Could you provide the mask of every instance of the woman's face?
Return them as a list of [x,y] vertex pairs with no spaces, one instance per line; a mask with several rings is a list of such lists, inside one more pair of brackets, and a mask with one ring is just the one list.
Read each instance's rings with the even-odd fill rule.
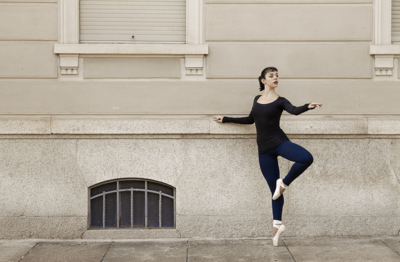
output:
[[265,79],[262,80],[265,85],[271,88],[274,88],[278,86],[279,80],[279,75],[277,71],[271,71],[267,73],[266,72]]

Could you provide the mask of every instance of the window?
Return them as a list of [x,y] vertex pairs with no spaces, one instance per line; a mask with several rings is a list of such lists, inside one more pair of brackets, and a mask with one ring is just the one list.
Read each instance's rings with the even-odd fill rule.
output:
[[400,0],[392,0],[392,42],[400,42]]
[[[160,33],[165,31],[167,23],[160,23],[152,29],[165,28],[161,30],[154,30],[158,36],[144,33],[143,27],[137,27],[134,32],[123,30],[124,34],[111,35],[112,30],[105,31],[105,24],[101,29],[97,29],[96,25],[91,24],[90,31],[87,23],[89,18],[84,16],[89,10],[83,11],[83,31],[81,36],[80,29],[80,2],[109,2],[112,6],[114,2],[131,2],[131,0],[124,0],[112,1],[98,0],[94,1],[86,0],[59,0],[59,43],[54,44],[54,53],[59,55],[59,63],[61,75],[79,75],[79,65],[78,58],[83,55],[87,56],[107,56],[111,55],[122,56],[153,56],[158,55],[184,58],[186,75],[199,76],[203,75],[204,60],[204,56],[208,54],[208,44],[203,44],[202,33],[202,21],[204,0],[158,0],[150,1],[140,0],[141,3],[152,2],[156,1],[165,3],[170,2],[181,2],[185,4],[185,8],[180,7],[177,13],[185,11],[185,27],[182,26],[181,21],[177,24],[178,19],[172,23],[176,26],[169,27],[169,33],[172,28],[178,38],[170,38],[171,35]],[[145,17],[146,13],[154,15],[161,12],[158,8],[156,12],[148,11],[143,11],[142,15]],[[117,41],[117,43],[87,43],[86,39],[90,42],[97,41],[105,42],[110,41]],[[90,36],[88,32],[99,31],[99,32]],[[126,44],[128,35],[130,38],[129,42],[136,44]],[[80,36],[84,38],[84,43],[80,43]],[[176,16],[177,14],[165,15],[168,16]],[[121,11],[126,11],[118,7],[117,9]],[[122,28],[125,24],[119,24]],[[113,14],[114,18],[119,15]],[[153,43],[158,41],[158,45]]]
[[118,180],[94,186],[90,188],[90,202],[89,206],[90,214],[90,228],[171,228],[175,227],[175,189],[168,185],[153,181],[145,180]]
[[150,1],[146,0],[80,0],[80,42],[87,42],[97,41],[106,42],[123,42],[130,43],[157,42],[186,43],[186,0],[154,0]]

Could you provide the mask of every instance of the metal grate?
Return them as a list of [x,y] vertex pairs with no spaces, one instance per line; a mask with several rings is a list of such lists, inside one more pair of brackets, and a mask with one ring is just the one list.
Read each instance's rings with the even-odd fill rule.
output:
[[145,180],[118,180],[97,185],[90,189],[89,207],[90,213],[90,228],[132,228],[136,227],[145,228],[170,228],[175,227],[175,189],[168,185],[153,181]]

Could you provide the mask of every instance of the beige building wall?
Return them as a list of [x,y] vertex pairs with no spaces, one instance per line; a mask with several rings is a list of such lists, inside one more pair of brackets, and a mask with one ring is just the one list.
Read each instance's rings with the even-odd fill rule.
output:
[[[400,166],[397,160],[400,131],[399,117],[400,71],[398,64],[399,48],[387,41],[387,21],[384,16],[389,0],[199,0],[188,2],[190,16],[187,46],[158,45],[152,49],[146,46],[78,44],[73,1],[57,0],[8,1],[0,0],[0,144],[1,149],[0,173],[0,238],[147,238],[170,237],[263,237],[271,234],[271,205],[269,189],[259,169],[254,127],[212,122],[213,115],[245,116],[250,112],[254,96],[260,93],[257,79],[262,69],[268,66],[278,66],[281,78],[277,92],[296,105],[312,102],[323,102],[323,108],[295,117],[284,114],[281,125],[293,141],[308,149],[314,156],[315,162],[293,185],[286,194],[283,218],[288,228],[288,235],[394,235],[400,232]],[[88,230],[88,187],[106,180],[129,177],[151,179],[166,183],[176,188],[176,228],[159,230]],[[290,167],[290,162],[280,159],[281,177]]]

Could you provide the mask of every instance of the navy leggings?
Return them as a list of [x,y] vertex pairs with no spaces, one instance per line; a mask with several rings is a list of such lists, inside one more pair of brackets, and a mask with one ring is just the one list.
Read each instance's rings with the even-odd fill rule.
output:
[[[289,172],[283,180],[283,183],[288,186],[301,174],[311,165],[313,161],[313,157],[309,151],[300,146],[289,141],[285,141],[275,148],[264,154],[259,154],[259,161],[261,170],[269,186],[272,196],[276,188],[276,180],[280,178],[278,162],[276,157],[281,156],[289,160],[295,162],[291,168]],[[282,220],[282,213],[284,202],[284,198],[282,194],[278,199],[272,200],[273,220]]]

